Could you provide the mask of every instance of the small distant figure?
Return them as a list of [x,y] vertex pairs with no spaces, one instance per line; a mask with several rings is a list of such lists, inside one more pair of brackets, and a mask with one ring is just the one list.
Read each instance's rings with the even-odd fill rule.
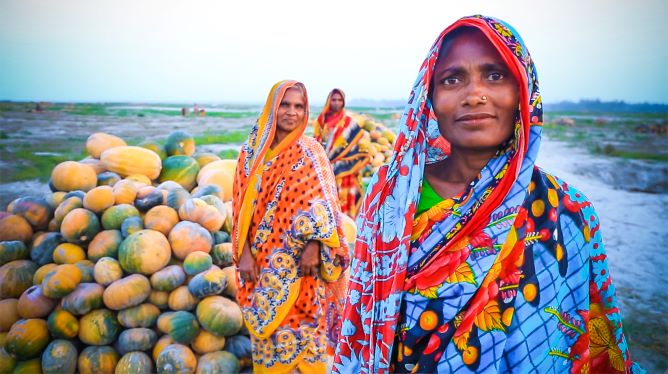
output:
[[206,110],[202,108],[203,109],[200,109],[198,113],[199,113],[199,116],[204,117],[206,114]]
[[35,112],[42,112],[43,110],[43,108],[40,102],[37,102],[35,105]]
[[186,107],[182,107],[181,110],[181,115],[183,116],[187,116],[189,113],[189,109]]

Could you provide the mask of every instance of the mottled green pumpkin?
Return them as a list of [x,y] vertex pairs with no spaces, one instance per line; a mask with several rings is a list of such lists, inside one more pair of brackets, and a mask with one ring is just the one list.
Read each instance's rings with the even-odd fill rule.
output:
[[110,171],[106,171],[97,175],[97,186],[113,186],[114,184],[122,179],[118,174]]
[[224,350],[233,354],[239,361],[242,368],[247,367],[252,365],[252,349],[251,342],[249,337],[244,335],[235,335],[227,338],[225,343]]
[[15,367],[17,362],[15,358],[4,350],[4,348],[0,348],[0,373],[11,373]]
[[81,271],[82,275],[81,283],[88,283],[95,282],[94,275],[94,268],[95,264],[89,260],[86,259],[78,261],[74,265]]
[[57,299],[50,298],[43,295],[41,285],[34,285],[23,292],[18,302],[17,308],[19,315],[23,318],[42,318],[48,316],[58,303]]
[[32,286],[33,282],[33,274],[37,271],[37,266],[33,261],[25,260],[15,260],[0,266],[0,299],[11,298],[19,298],[23,292]]
[[185,202],[191,198],[190,192],[182,188],[177,189],[169,190],[167,197],[167,205],[172,208],[178,211]]
[[41,356],[30,360],[22,361],[17,362],[12,374],[42,374],[41,365]]
[[170,345],[175,343],[171,337],[167,334],[161,336],[153,347],[152,350],[152,357],[154,361],[155,362],[164,348],[165,348]]
[[94,266],[94,278],[96,283],[106,286],[112,283],[117,280],[121,279],[123,275],[123,270],[120,265],[120,264],[116,259],[109,257],[103,257],[97,261]]
[[219,336],[231,336],[237,334],[243,325],[243,319],[239,305],[232,301],[222,296],[209,296],[200,301],[197,307],[196,313],[199,321],[203,328],[212,333]]
[[75,209],[83,207],[83,199],[77,196],[72,196],[63,200],[56,208],[54,212],[54,221],[55,229],[60,230],[62,222],[68,213]]
[[33,284],[36,285],[41,285],[43,279],[46,275],[47,274],[55,270],[59,265],[54,263],[49,263],[39,267],[33,276]]
[[9,298],[0,300],[0,332],[5,332],[9,331],[12,325],[21,318],[18,312],[18,300],[15,298]]
[[200,198],[209,195],[215,196],[222,201],[224,196],[223,192],[220,186],[213,184],[208,184],[199,186],[191,191],[191,196],[194,198]]
[[197,175],[200,169],[199,165],[195,159],[191,157],[183,155],[174,155],[176,156],[171,156],[164,160],[162,164],[162,169],[159,178],[159,182],[164,182],[169,180],[177,182],[186,190],[190,190],[195,186]]
[[90,345],[108,345],[114,342],[118,333],[121,328],[117,321],[115,313],[107,309],[98,309],[88,313],[80,319],[79,338],[83,343]]
[[156,365],[158,372],[163,373],[175,374],[178,373],[194,373],[197,365],[197,359],[193,352],[187,346],[180,344],[173,344],[164,348],[158,357]]
[[47,228],[49,222],[53,215],[53,209],[50,205],[47,200],[42,197],[37,197],[29,196],[27,197],[23,197],[13,200],[8,206],[8,213],[21,216],[27,220],[34,229],[39,230]]
[[116,230],[120,229],[124,220],[130,217],[135,216],[140,216],[139,212],[135,206],[128,204],[120,204],[111,207],[104,211],[101,221],[102,221],[102,225],[105,230]]
[[163,195],[164,191],[152,186],[144,186],[138,190],[138,192],[134,202],[135,207],[142,212],[146,212],[152,208],[159,205],[163,204],[166,193]]
[[22,241],[14,240],[16,241],[4,241],[0,242],[0,265],[3,265],[9,262],[16,260],[21,260],[29,258],[29,250]]
[[169,292],[180,286],[184,284],[186,277],[185,273],[181,266],[177,265],[171,265],[165,267],[152,275],[150,279],[151,284],[154,290],[161,291],[165,291]]
[[123,240],[123,237],[120,230],[105,230],[98,233],[89,244],[87,250],[87,256],[89,260],[96,262],[103,257],[108,257],[117,258],[118,249]]
[[192,135],[185,131],[177,130],[170,133],[167,138],[165,144],[165,150],[168,156],[180,155],[191,156],[195,153],[195,143],[194,139]]
[[76,348],[69,340],[57,339],[50,342],[42,354],[42,358],[41,362],[42,366],[42,372],[45,374],[75,373],[77,366],[77,361],[78,353]]
[[113,347],[109,346],[88,346],[81,351],[78,358],[78,370],[80,374],[114,374],[119,359],[119,355]]
[[48,316],[47,325],[49,331],[54,337],[66,339],[71,339],[77,337],[79,330],[79,320],[70,312],[64,309],[56,309]]
[[127,272],[148,275],[152,274],[163,268],[168,264],[171,257],[171,250],[168,239],[160,232],[153,230],[145,229],[134,233],[124,239],[119,248],[118,256],[121,267]]
[[186,274],[191,276],[205,271],[209,269],[212,265],[213,261],[211,257],[208,253],[197,251],[189,254],[185,259],[183,263],[183,268]]
[[223,291],[223,295],[227,296],[235,300],[238,292],[237,274],[237,270],[235,266],[229,266],[222,269],[225,274],[227,281],[227,286]]
[[241,367],[238,359],[231,353],[224,351],[218,351],[205,354],[199,358],[196,374],[206,374],[229,373],[239,373]]
[[143,221],[141,217],[137,216],[132,216],[124,220],[121,226],[121,233],[124,238],[126,238],[130,235],[143,229],[144,229]]
[[60,227],[60,231],[67,242],[78,244],[85,244],[91,241],[101,229],[99,220],[96,214],[89,210],[82,208],[77,208],[68,213],[63,220]]
[[104,287],[96,283],[80,283],[73,291],[61,300],[61,307],[74,315],[79,316],[86,314],[95,309],[97,309],[103,306],[103,299]]
[[170,324],[171,319],[175,312],[171,311],[168,311],[163,313],[159,316],[157,321],[157,325],[156,325],[159,331],[165,334],[169,334]]
[[149,294],[148,302],[156,306],[161,310],[168,309],[168,303],[169,293],[165,291],[160,291],[152,290],[150,296]]
[[149,351],[157,341],[157,334],[153,330],[146,328],[132,328],[122,331],[120,334],[116,344],[117,349],[120,354],[124,354],[133,351]]
[[228,242],[224,242],[226,243],[217,244],[213,246],[211,253],[212,259],[215,264],[221,267],[226,267],[231,266],[234,262],[234,249],[232,243]]
[[39,355],[49,342],[49,334],[46,321],[42,319],[22,319],[13,324],[8,333],[5,345],[5,350],[10,354],[14,355],[17,359],[22,360],[30,359]]
[[79,245],[71,243],[60,243],[54,250],[53,257],[53,261],[58,264],[73,264],[79,261],[86,259],[86,254],[82,247]]
[[154,326],[160,314],[160,309],[155,305],[148,303],[144,303],[130,308],[119,311],[117,318],[121,325],[127,328],[146,327],[146,328]]
[[30,257],[38,266],[42,266],[53,261],[53,253],[56,247],[64,241],[63,236],[58,232],[47,232],[36,237],[32,244],[30,252]]
[[187,286],[180,286],[170,292],[168,300],[168,305],[171,310],[194,310],[199,300],[199,299],[190,292]]
[[161,160],[165,160],[167,158],[167,154],[164,147],[160,144],[154,141],[150,141],[146,140],[137,145],[141,147],[148,149],[154,152],[159,156]]
[[213,153],[203,152],[202,153],[198,152],[193,155],[193,157],[198,163],[200,167],[200,168],[204,166],[209,163],[220,160],[220,156],[217,155]]
[[55,270],[47,274],[42,281],[42,293],[46,296],[52,298],[61,298],[73,292],[77,286],[81,283],[82,274],[80,269],[76,266],[71,264],[64,264],[58,266]]
[[138,274],[133,274],[112,283],[105,289],[103,296],[103,303],[109,308],[115,310],[120,310],[129,308],[140,304],[147,299],[151,291],[149,280],[145,276]]
[[222,231],[217,231],[212,233],[212,236],[214,240],[214,244],[229,243],[231,240],[230,235],[228,232],[224,231],[220,230]]
[[222,270],[217,268],[213,268],[194,276],[188,283],[188,289],[192,295],[198,298],[202,298],[208,296],[221,294],[226,289],[227,285],[227,278],[225,272]]
[[136,351],[127,353],[121,357],[116,367],[115,374],[149,374],[154,373],[153,362],[149,355],[143,352]]
[[190,344],[197,335],[199,331],[200,327],[194,314],[186,311],[178,311],[173,314],[169,320],[169,336],[175,341],[181,344]]

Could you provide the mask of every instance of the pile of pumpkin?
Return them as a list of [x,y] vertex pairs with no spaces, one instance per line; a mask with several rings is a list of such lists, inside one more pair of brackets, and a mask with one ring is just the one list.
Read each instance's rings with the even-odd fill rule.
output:
[[371,158],[370,164],[362,170],[362,177],[369,177],[375,173],[380,166],[390,161],[393,151],[394,142],[396,141],[396,134],[380,122],[374,120],[367,115],[353,114],[352,116],[369,135],[368,137],[363,137],[359,144],[360,150],[369,153]]
[[221,160],[214,154],[195,154],[195,142],[189,134],[179,131],[169,134],[164,145],[151,142],[131,147],[118,137],[102,133],[92,134],[85,144],[90,157],[81,161],[65,161],[54,168],[49,182],[52,192],[44,196],[21,197],[11,202],[0,215],[0,372],[89,373],[191,372],[206,373],[237,372],[250,365],[250,342],[243,324],[240,308],[235,302],[236,286],[230,241],[232,183],[237,160]]

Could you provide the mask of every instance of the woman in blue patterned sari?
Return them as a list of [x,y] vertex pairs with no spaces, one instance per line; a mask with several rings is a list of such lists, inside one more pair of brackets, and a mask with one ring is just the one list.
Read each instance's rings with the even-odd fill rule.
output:
[[501,20],[480,16],[462,18],[441,33],[422,65],[402,119],[392,161],[377,172],[368,188],[357,222],[358,233],[334,371],[347,373],[406,372],[494,372],[540,373],[641,372],[640,368],[631,361],[608,268],[597,214],[582,192],[534,165],[542,133],[542,105],[534,63],[517,32]]

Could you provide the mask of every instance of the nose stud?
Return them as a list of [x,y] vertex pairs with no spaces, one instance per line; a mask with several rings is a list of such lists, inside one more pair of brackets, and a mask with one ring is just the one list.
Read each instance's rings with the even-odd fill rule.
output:
[[483,101],[487,101],[487,97],[484,95],[482,96],[481,97],[482,102]]

